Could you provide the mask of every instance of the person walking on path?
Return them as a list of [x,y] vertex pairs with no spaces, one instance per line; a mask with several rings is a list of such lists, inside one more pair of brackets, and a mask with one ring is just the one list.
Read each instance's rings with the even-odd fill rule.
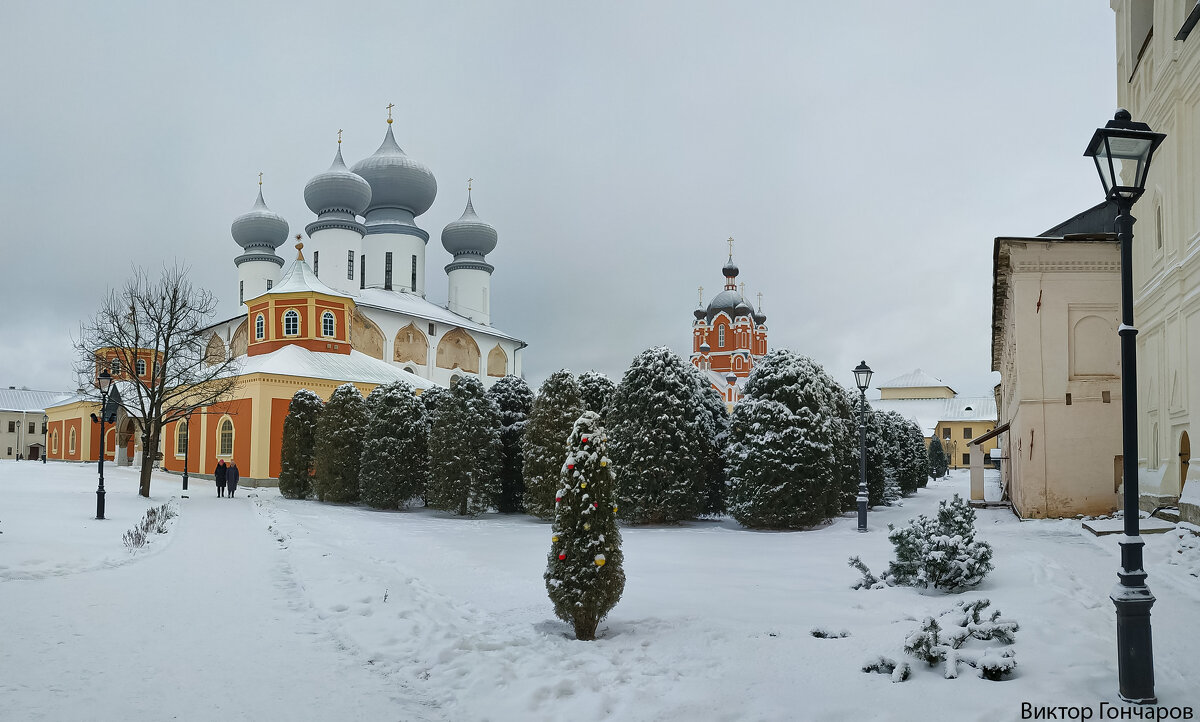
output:
[[214,471],[214,478],[217,490],[218,497],[223,497],[227,482],[227,467],[224,460],[219,460]]
[[231,462],[227,468],[226,479],[229,492],[228,496],[232,498],[236,490],[240,475],[238,468],[235,462]]

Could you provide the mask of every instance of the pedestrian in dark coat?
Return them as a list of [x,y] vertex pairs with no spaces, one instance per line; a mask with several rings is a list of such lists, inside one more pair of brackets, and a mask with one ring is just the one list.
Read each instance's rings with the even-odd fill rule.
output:
[[235,462],[231,462],[228,467],[226,477],[229,493],[229,497],[232,498],[236,490],[240,476],[238,468]]
[[218,494],[218,497],[223,497],[227,482],[227,467],[224,460],[219,460],[214,471],[214,478]]

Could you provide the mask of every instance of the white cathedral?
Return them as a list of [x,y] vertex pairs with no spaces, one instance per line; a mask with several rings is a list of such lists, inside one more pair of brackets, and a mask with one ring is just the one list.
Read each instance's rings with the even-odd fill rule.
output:
[[[318,318],[297,321],[314,333],[274,334],[273,321],[285,327],[288,320],[265,314],[266,321],[251,322],[248,314],[268,296],[278,296],[284,259],[275,251],[289,240],[289,223],[266,206],[260,189],[253,208],[233,221],[230,233],[243,252],[234,259],[238,272],[238,298],[244,313],[209,328],[209,358],[250,356],[287,345],[285,336],[297,336],[295,342],[311,351],[334,350],[330,363],[366,366],[359,375],[346,368],[323,376],[338,375],[349,381],[380,381],[390,376],[363,356],[392,365],[395,375],[422,389],[431,383],[447,387],[456,376],[473,375],[488,386],[505,375],[521,375],[523,341],[490,326],[490,281],[494,268],[485,258],[497,245],[498,231],[475,214],[469,186],[464,214],[441,230],[441,243],[454,257],[447,267],[448,302],[445,308],[426,300],[426,248],[430,234],[417,224],[417,218],[432,206],[437,192],[437,182],[428,167],[410,157],[396,144],[390,119],[380,149],[348,169],[342,157],[340,141],[331,168],[313,177],[304,188],[304,201],[316,217],[306,225],[302,251],[283,281],[290,286],[300,283],[320,295],[352,299],[345,313],[334,309]],[[311,375],[311,363],[289,375]]]

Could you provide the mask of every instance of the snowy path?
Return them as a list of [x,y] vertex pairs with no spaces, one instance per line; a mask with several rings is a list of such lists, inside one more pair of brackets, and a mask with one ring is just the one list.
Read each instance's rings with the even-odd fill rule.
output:
[[[320,719],[421,720],[430,716],[401,689],[348,657],[318,621],[304,612],[292,576],[275,539],[266,531],[244,490],[234,499],[216,499],[211,483],[195,483],[172,532],[156,537],[143,557],[116,567],[36,579],[0,582],[0,611],[4,618],[0,647],[0,718],[18,720],[98,719],[103,720],[207,720]],[[178,493],[179,481],[165,477],[153,486],[159,504]],[[122,525],[116,537],[131,525],[111,519],[105,523]]]

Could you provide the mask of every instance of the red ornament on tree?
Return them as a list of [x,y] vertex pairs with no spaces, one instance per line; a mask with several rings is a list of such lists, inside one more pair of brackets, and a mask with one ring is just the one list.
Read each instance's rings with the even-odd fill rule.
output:
[[567,464],[568,471],[569,470],[573,470],[574,468],[574,464]]
[[584,436],[586,437],[582,437],[581,442],[584,444],[588,443],[588,437]]
[[565,560],[565,553],[561,553],[558,555],[558,559],[561,560]]

